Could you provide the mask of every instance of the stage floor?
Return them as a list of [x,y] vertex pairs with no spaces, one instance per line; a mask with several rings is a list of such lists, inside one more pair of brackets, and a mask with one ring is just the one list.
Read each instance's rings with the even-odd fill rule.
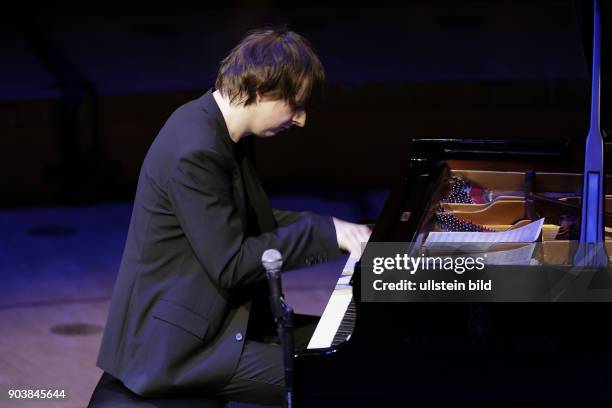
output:
[[[0,223],[3,227],[0,239],[0,274],[2,281],[0,288],[0,384],[0,407],[18,407],[81,408],[86,406],[92,391],[102,372],[94,365],[129,222],[132,203],[113,203],[78,207],[50,207],[0,211]],[[345,255],[319,267],[299,270],[284,275],[284,289],[289,301],[298,313],[320,315],[324,308],[346,259]],[[350,219],[358,216],[348,210],[350,206],[339,202],[321,201],[296,197],[272,197],[272,204],[280,208],[301,210],[306,202],[316,211]],[[65,390],[66,398],[51,400],[17,400],[8,398],[7,389],[54,389]],[[247,407],[242,404],[233,404],[232,407]]]

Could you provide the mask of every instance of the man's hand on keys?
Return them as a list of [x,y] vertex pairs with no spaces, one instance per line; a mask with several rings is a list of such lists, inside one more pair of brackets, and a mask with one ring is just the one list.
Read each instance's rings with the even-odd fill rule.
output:
[[368,226],[348,222],[332,217],[335,227],[338,245],[340,249],[350,252],[351,256],[359,259],[361,256],[362,246],[361,248],[362,243],[366,243],[369,239],[372,232]]

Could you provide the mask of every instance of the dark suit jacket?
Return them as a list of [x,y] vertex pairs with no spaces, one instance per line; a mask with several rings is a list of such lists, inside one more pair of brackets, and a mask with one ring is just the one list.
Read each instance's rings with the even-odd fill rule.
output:
[[[132,391],[143,396],[214,392],[224,386],[233,374],[243,347],[250,312],[249,291],[243,290],[266,280],[260,260],[265,249],[276,248],[283,254],[285,270],[305,266],[339,254],[332,217],[272,211],[257,178],[245,158],[237,153],[238,145],[231,140],[221,113],[210,91],[201,97],[182,106],[172,114],[150,147],[141,169],[128,235],[112,299],[98,359],[98,366],[119,379]],[[263,228],[267,218],[276,220],[280,226]],[[260,290],[250,296],[262,295]]]

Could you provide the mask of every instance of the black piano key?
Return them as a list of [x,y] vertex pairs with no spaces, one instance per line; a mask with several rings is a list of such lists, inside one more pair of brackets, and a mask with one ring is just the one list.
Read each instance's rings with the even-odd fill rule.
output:
[[332,347],[348,340],[349,336],[352,334],[355,322],[356,317],[356,313],[355,308],[354,299],[351,299],[346,311],[338,328],[335,334],[332,343]]

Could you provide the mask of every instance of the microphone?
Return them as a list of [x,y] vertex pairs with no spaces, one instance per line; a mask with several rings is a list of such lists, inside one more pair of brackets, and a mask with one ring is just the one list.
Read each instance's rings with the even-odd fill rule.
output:
[[263,254],[261,260],[262,264],[265,269],[269,285],[269,299],[272,312],[276,322],[278,335],[282,345],[285,383],[285,396],[283,406],[285,408],[292,408],[294,404],[293,388],[294,388],[294,346],[293,321],[293,310],[290,305],[285,304],[282,293],[281,278],[281,269],[283,263],[281,253],[275,249],[268,249]]
[[279,251],[275,249],[268,249],[263,254],[261,260],[263,267],[265,268],[269,286],[269,296],[272,312],[276,319],[283,317],[283,310],[282,306],[283,300],[281,280],[282,257]]

